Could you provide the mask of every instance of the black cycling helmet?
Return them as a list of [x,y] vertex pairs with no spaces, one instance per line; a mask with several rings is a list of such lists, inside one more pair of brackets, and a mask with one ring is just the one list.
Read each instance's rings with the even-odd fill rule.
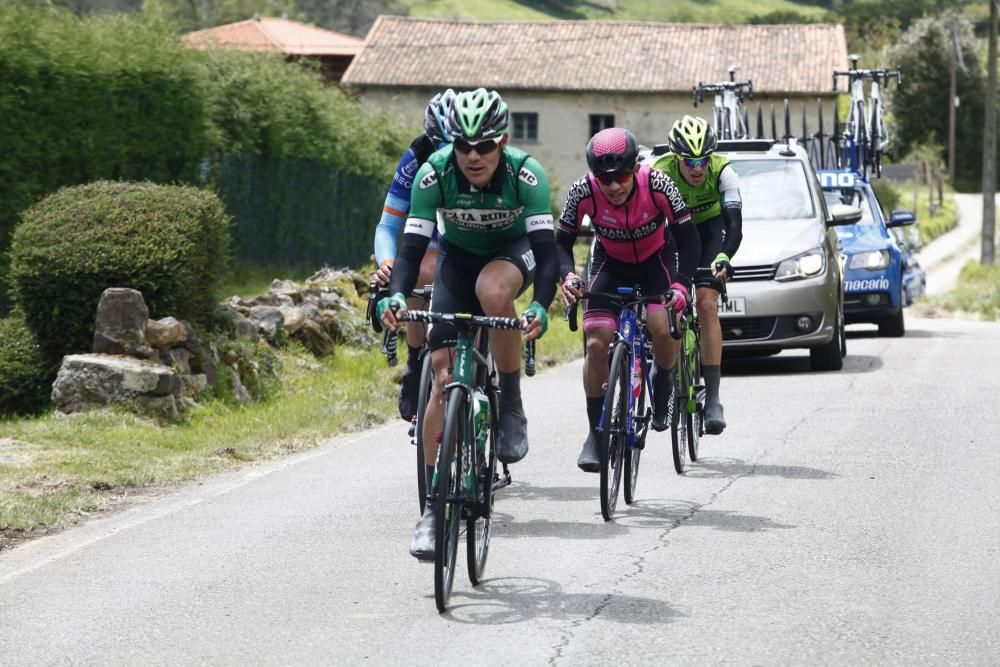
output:
[[622,128],[607,128],[595,134],[588,144],[586,151],[586,158],[589,169],[597,176],[611,176],[633,171],[637,162],[638,154],[637,143],[633,134]]
[[447,130],[446,123],[457,95],[453,89],[449,88],[443,92],[435,95],[430,101],[425,111],[424,122],[424,133],[437,145],[452,142],[452,136]]
[[675,122],[668,135],[668,143],[671,153],[681,157],[695,159],[711,155],[717,148],[717,140],[714,130],[703,118],[686,115],[681,119]]

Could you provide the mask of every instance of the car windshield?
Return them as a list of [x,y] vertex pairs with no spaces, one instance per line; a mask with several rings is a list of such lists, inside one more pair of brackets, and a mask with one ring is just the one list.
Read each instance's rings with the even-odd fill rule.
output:
[[814,204],[811,197],[804,164],[796,160],[735,160],[731,163],[739,176],[739,188],[743,203],[742,216],[744,220],[786,220],[808,218],[815,216]]
[[861,225],[871,225],[876,224],[869,199],[863,195],[863,191],[852,188],[846,188],[837,190],[822,190],[828,206],[832,206],[838,204],[843,204],[855,207],[860,208],[862,212],[862,219],[856,224]]

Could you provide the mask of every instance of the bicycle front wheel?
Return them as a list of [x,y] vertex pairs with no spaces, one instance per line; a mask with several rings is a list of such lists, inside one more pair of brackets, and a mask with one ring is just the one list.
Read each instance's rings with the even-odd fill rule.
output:
[[688,366],[691,370],[691,397],[688,403],[688,451],[691,462],[698,461],[700,438],[703,433],[705,392],[700,354],[700,344],[697,335],[692,331],[689,337],[690,351],[686,356],[688,360]]
[[622,474],[627,426],[628,394],[630,389],[627,347],[624,343],[618,343],[613,352],[604,404],[604,426],[602,431],[600,444],[601,466],[600,473],[601,511],[605,522],[614,516]]
[[677,371],[672,404],[671,426],[672,458],[676,474],[683,474],[687,461],[689,423],[687,406],[688,400],[689,372],[686,363],[679,363]]
[[417,465],[418,499],[421,514],[423,513],[427,497],[423,432],[424,416],[427,404],[430,398],[433,385],[433,369],[431,361],[431,354],[429,350],[424,350],[422,360],[416,419],[414,427],[417,452]]
[[435,600],[439,612],[445,612],[451,591],[454,577],[462,509],[461,503],[463,480],[462,451],[468,431],[466,397],[462,391],[455,391],[448,397],[443,437],[438,453],[436,493],[433,500],[436,517],[435,552],[434,570]]
[[467,564],[470,581],[474,587],[482,580],[485,569],[490,544],[494,495],[493,485],[496,474],[496,450],[498,438],[498,420],[495,399],[491,395],[489,412],[488,437],[485,450],[481,452],[477,451],[475,456],[476,484],[476,506],[466,524]]

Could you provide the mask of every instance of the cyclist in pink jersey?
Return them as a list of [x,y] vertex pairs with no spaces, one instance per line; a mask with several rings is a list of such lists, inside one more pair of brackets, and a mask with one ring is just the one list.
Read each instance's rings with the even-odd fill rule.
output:
[[[639,284],[644,294],[667,294],[662,304],[650,304],[647,309],[647,324],[652,340],[654,358],[652,427],[659,432],[668,429],[668,403],[672,390],[677,344],[669,335],[667,307],[679,312],[686,306],[692,276],[701,252],[700,240],[684,202],[673,181],[665,173],[637,164],[638,151],[635,137],[623,128],[609,128],[595,134],[586,148],[590,172],[571,187],[559,220],[556,238],[564,302],[573,304],[582,294],[584,281],[588,290],[614,293],[617,286]],[[588,472],[599,472],[600,466],[596,429],[602,412],[604,387],[608,380],[609,349],[618,325],[618,307],[604,299],[587,299],[583,319],[586,342],[586,354],[583,379],[590,430],[578,460],[578,467]],[[574,273],[573,246],[585,215],[590,218],[597,240],[590,274],[586,282]]]

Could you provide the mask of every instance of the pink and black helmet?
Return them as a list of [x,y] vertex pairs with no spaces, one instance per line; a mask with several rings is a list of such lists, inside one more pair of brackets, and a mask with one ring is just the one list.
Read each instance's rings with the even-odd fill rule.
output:
[[613,176],[633,171],[637,161],[638,153],[637,143],[633,134],[624,128],[607,128],[595,134],[588,144],[586,152],[587,163],[590,171],[599,176]]

